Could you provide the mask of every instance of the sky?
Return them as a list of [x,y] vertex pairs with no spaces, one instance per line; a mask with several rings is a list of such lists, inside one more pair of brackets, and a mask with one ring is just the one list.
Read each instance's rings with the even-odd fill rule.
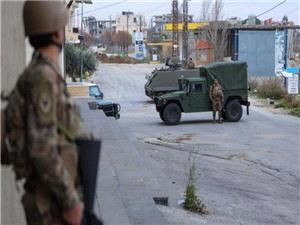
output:
[[[84,5],[84,16],[93,16],[100,20],[104,20],[112,16],[113,19],[123,11],[131,11],[137,14],[143,14],[148,22],[153,15],[158,15],[170,13],[171,9],[172,0],[143,0],[139,1],[135,0],[93,0],[93,5]],[[257,15],[269,9],[283,1],[284,0],[224,0],[224,19],[236,16],[242,19],[246,19],[251,14]],[[273,10],[258,18],[262,20],[273,18],[273,21],[280,21],[284,15],[287,15],[289,19],[299,25],[300,13],[300,0],[287,0],[286,2]],[[189,14],[193,14],[195,20],[199,19],[200,15],[202,0],[189,0]],[[181,5],[183,0],[179,0],[179,6]]]

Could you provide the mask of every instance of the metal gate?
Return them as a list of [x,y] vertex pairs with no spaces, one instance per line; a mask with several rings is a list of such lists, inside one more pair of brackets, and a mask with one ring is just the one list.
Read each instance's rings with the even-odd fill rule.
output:
[[248,74],[251,76],[275,76],[275,31],[253,31],[239,30],[239,45],[238,60],[246,61],[248,65]]

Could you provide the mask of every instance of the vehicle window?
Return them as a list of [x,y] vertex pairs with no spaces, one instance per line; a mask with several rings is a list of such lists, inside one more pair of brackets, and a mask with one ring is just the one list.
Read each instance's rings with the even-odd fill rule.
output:
[[90,89],[90,96],[100,96],[101,94],[98,86],[91,86]]
[[198,93],[202,92],[203,89],[202,84],[193,84],[192,87],[192,92]]

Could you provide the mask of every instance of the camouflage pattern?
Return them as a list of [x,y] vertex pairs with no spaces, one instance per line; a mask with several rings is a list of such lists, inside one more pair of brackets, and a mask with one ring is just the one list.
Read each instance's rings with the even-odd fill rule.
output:
[[26,159],[26,164],[23,168],[26,181],[24,186],[25,192],[22,201],[26,215],[27,223],[31,225],[36,224],[42,225],[55,224],[66,224],[63,220],[61,216],[62,211],[73,207],[81,198],[78,171],[78,158],[76,146],[74,143],[75,136],[79,135],[80,121],[79,115],[67,95],[65,83],[59,74],[57,65],[41,53],[35,52],[31,63],[21,76],[18,81],[14,91],[25,100],[20,102],[12,97],[9,100],[7,111],[13,111],[18,108],[23,112],[20,118],[9,118],[14,120],[24,122],[18,131],[24,134],[20,140],[18,148],[24,148],[23,154]]
[[215,122],[216,112],[218,111],[219,122],[221,122],[221,118],[224,99],[223,91],[221,86],[216,79],[215,81],[214,79],[214,83],[210,87],[209,95],[212,102],[213,114],[213,119]]

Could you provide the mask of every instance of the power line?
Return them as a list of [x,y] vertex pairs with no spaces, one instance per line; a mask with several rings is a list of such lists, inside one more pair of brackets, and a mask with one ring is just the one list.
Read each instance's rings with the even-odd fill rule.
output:
[[[116,2],[105,6],[94,9],[87,11],[84,12],[83,15],[86,14],[97,11],[99,10],[108,8],[113,6],[127,2],[129,0],[121,0],[123,1]],[[81,15],[80,13],[79,15]]]
[[287,11],[284,11],[286,12],[279,14],[281,15],[277,15],[274,17],[273,18],[279,19],[283,17],[284,15],[289,16],[289,14],[297,10],[299,10],[299,7],[297,7],[291,10]]
[[166,3],[170,1],[168,0],[166,0],[162,2],[159,6],[155,6],[154,8],[149,10],[150,9],[148,9],[143,12],[142,13],[142,14],[149,13],[149,12],[153,13],[162,8],[162,7],[168,5]]
[[285,0],[281,2],[270,9],[256,16],[256,17],[260,17],[260,16],[265,14],[276,8],[281,5],[285,3],[287,0]]

